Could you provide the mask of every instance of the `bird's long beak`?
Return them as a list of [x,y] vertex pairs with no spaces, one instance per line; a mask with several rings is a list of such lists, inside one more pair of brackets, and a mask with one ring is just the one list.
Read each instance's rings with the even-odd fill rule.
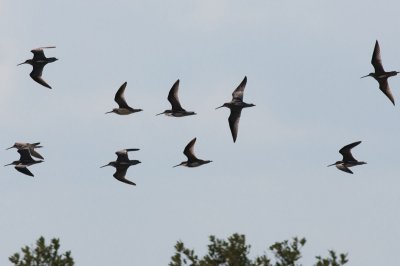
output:
[[183,165],[182,164],[181,162],[180,164],[173,166],[173,168],[176,167]]
[[108,111],[110,112],[106,112],[105,114],[112,113],[114,112],[112,111]]
[[12,146],[6,149],[7,150],[8,150],[12,148],[14,148],[14,146]]
[[224,107],[223,105],[221,106],[214,109],[218,109]]
[[13,164],[11,163],[9,164],[4,165],[4,166],[8,166]]
[[102,166],[99,168],[102,168],[110,165],[108,164]]
[[156,116],[163,114],[165,113],[163,111],[162,113],[156,114]]
[[24,64],[26,64],[26,62],[22,62],[22,63],[16,65],[18,66]]
[[363,78],[370,76],[369,74],[367,75],[360,77]]
[[333,163],[333,164],[326,166],[328,167],[336,165],[336,163]]

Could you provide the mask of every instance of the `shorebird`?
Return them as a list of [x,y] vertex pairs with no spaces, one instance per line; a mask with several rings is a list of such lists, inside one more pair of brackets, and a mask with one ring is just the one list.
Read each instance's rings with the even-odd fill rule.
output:
[[243,80],[237,88],[233,91],[232,95],[232,99],[230,102],[226,103],[225,102],[222,106],[215,108],[218,109],[222,107],[226,107],[230,109],[230,115],[228,119],[231,132],[233,139],[234,143],[235,142],[237,137],[238,131],[239,122],[241,114],[242,109],[244,108],[256,106],[254,104],[250,104],[243,102],[243,97],[244,91],[247,81],[247,77],[245,76]]
[[178,79],[173,85],[169,92],[168,97],[168,101],[170,102],[172,109],[170,110],[166,110],[163,112],[156,115],[159,115],[164,114],[168,116],[180,117],[192,115],[196,115],[196,113],[192,111],[187,111],[183,109],[179,101],[178,95],[179,85],[180,80]]
[[136,185],[135,183],[130,181],[126,179],[126,173],[129,167],[133,165],[135,165],[141,163],[140,161],[136,160],[130,160],[128,156],[128,152],[131,151],[137,151],[140,149],[125,149],[116,152],[117,157],[116,161],[109,162],[109,163],[105,165],[100,167],[101,168],[108,166],[112,166],[117,169],[115,173],[114,173],[113,177],[122,182],[132,185]]
[[357,141],[357,142],[352,143],[345,146],[338,151],[343,155],[343,159],[340,161],[335,162],[334,164],[328,165],[328,167],[331,166],[335,165],[338,169],[348,173],[353,174],[353,172],[348,168],[354,166],[366,164],[366,162],[361,161],[357,161],[353,156],[351,152],[351,149],[355,147],[361,143],[361,141]]
[[376,71],[360,78],[364,78],[369,76],[373,77],[377,82],[378,80],[380,90],[388,97],[391,102],[395,105],[395,101],[390,89],[388,82],[388,78],[392,76],[396,76],[400,72],[394,71],[392,71],[386,72],[383,67],[381,57],[380,51],[380,47],[378,41],[376,40],[371,62],[375,70]]
[[184,161],[177,165],[173,166],[174,167],[180,166],[193,167],[197,167],[211,162],[213,161],[199,159],[195,156],[194,151],[194,145],[196,141],[196,138],[194,138],[188,143],[183,152],[184,154],[188,159],[187,161]]
[[28,148],[24,148],[22,149],[18,149],[18,153],[20,154],[20,158],[18,161],[14,161],[11,163],[4,166],[13,165],[15,165],[15,169],[20,172],[22,173],[33,177],[34,176],[29,170],[27,167],[31,165],[43,162],[42,160],[37,161],[32,158],[30,152]]
[[142,111],[142,109],[135,109],[129,106],[126,101],[124,95],[125,89],[127,85],[127,82],[124,82],[118,90],[116,94],[114,99],[115,101],[119,106],[119,108],[114,108],[113,110],[106,113],[115,113],[121,115],[126,115]]
[[45,159],[36,151],[35,152],[35,148],[41,148],[44,146],[40,146],[40,142],[34,143],[27,143],[15,142],[14,145],[6,149],[7,150],[12,149],[10,148],[15,148],[19,150],[22,149],[29,149],[30,154],[34,157],[41,159]]
[[53,57],[47,58],[44,54],[43,48],[44,49],[51,48],[55,48],[55,46],[51,46],[49,47],[42,47],[31,50],[33,54],[33,58],[29,59],[24,62],[17,65],[18,66],[24,64],[28,64],[32,65],[33,69],[31,73],[30,74],[31,78],[38,83],[46,87],[51,89],[51,86],[46,83],[42,78],[42,74],[44,66],[48,63],[51,63],[59,59]]

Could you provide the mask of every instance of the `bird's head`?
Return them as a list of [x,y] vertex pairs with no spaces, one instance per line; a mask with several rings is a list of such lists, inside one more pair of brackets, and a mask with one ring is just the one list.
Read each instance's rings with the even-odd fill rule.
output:
[[117,108],[114,108],[114,109],[110,111],[105,113],[105,114],[112,113],[116,113],[117,112]]
[[184,166],[187,165],[187,162],[185,161],[183,162],[182,162],[179,164],[172,167]]
[[334,163],[327,166],[328,167],[336,165],[342,163],[341,161],[338,161]]
[[115,162],[109,162],[109,163],[100,167],[101,168],[108,166],[114,166],[115,168]]
[[14,144],[14,145],[6,149],[7,150],[14,148],[17,148],[17,143]]
[[216,108],[217,109],[224,107],[228,107],[229,109],[228,103],[224,103],[223,105]]
[[13,162],[5,165],[3,166],[15,165],[19,164],[19,161],[13,161]]
[[157,117],[159,115],[171,113],[171,110],[165,110],[164,112],[156,114]]
[[374,73],[368,73],[370,74],[360,77],[362,78],[369,77],[369,76],[373,77],[374,75]]
[[17,66],[24,64],[28,64],[33,65],[33,60],[31,59],[30,59],[26,60],[26,61],[19,64]]

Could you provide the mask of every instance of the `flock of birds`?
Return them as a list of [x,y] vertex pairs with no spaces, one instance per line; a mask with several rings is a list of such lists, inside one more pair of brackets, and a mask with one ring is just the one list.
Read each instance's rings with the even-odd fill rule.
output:
[[[236,89],[232,92],[232,100],[215,109],[226,107],[230,109],[230,115],[228,119],[233,141],[236,142],[240,117],[242,109],[255,106],[254,104],[244,103],[243,98],[244,91],[247,81],[246,75],[243,80]],[[41,148],[40,143],[21,143],[17,142],[13,146],[7,149],[16,148],[20,155],[20,159],[11,163],[6,165],[15,165],[15,169],[20,172],[30,176],[34,176],[27,167],[42,162],[44,158],[34,149]],[[396,75],[400,72],[394,71],[386,72],[383,67],[381,57],[379,44],[376,40],[371,62],[376,71],[360,78],[373,77],[379,84],[379,88],[395,106],[395,101],[390,89],[388,82],[388,78]],[[53,57],[47,58],[44,53],[43,49],[52,48],[56,46],[49,46],[31,50],[33,58],[17,65],[30,64],[33,68],[30,74],[31,78],[38,83],[50,89],[51,88],[42,77],[44,67],[49,63],[59,60]],[[113,176],[118,180],[127,184],[137,185],[126,178],[126,172],[130,166],[142,163],[138,160],[130,160],[127,152],[136,151],[140,149],[125,149],[116,152],[117,157],[116,161],[111,162],[101,167],[110,166],[114,167],[116,171]],[[173,85],[170,90],[167,98],[172,108],[156,115],[166,114],[166,116],[177,117],[196,115],[194,111],[186,111],[181,105],[178,95],[179,85],[179,78]],[[340,170],[352,174],[354,173],[348,168],[367,163],[356,160],[350,150],[358,145],[362,142],[358,141],[347,145],[340,149],[339,153],[343,155],[343,159],[327,166],[335,166]],[[124,82],[116,93],[114,99],[118,106],[105,114],[114,113],[120,115],[127,115],[142,111],[142,109],[137,109],[130,107],[123,96],[128,82]],[[192,167],[197,167],[213,161],[198,159],[194,153],[195,138],[188,143],[183,152],[188,159],[173,167],[181,166]],[[36,160],[31,157],[37,158],[42,160]]]

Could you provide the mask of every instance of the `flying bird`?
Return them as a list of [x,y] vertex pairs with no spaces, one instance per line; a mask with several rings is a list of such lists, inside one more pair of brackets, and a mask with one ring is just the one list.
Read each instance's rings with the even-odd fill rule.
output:
[[45,159],[34,149],[37,148],[41,148],[44,146],[40,146],[40,142],[34,143],[27,143],[15,142],[14,145],[6,149],[7,150],[14,148],[18,149],[18,150],[27,148],[32,156],[41,159]]
[[195,156],[194,151],[194,145],[196,141],[196,138],[194,138],[188,143],[183,152],[184,154],[188,159],[187,161],[184,161],[179,164],[174,166],[175,167],[180,166],[193,167],[197,167],[211,162],[213,161],[199,159]]
[[243,80],[237,88],[233,91],[232,95],[232,99],[230,102],[226,103],[225,102],[222,106],[215,108],[218,109],[222,107],[226,107],[230,109],[230,115],[228,119],[231,132],[233,139],[234,142],[236,142],[238,132],[239,122],[241,114],[242,108],[252,107],[256,105],[250,103],[250,104],[243,102],[243,97],[244,91],[247,81],[247,77],[245,76]]
[[184,109],[182,107],[179,100],[178,95],[179,86],[180,80],[178,79],[173,85],[169,92],[168,97],[168,101],[170,102],[172,109],[170,110],[166,110],[163,112],[156,115],[166,114],[167,116],[180,117],[192,115],[196,115],[196,113],[192,111],[187,111]]
[[22,173],[33,177],[34,176],[29,170],[27,167],[32,165],[35,164],[43,162],[42,160],[34,160],[31,156],[30,152],[28,148],[24,148],[22,149],[18,149],[18,153],[20,154],[20,159],[9,164],[5,165],[6,166],[11,165],[15,165],[15,169],[20,172]]
[[115,113],[121,115],[126,115],[142,111],[142,109],[135,109],[129,106],[126,101],[124,95],[125,90],[127,85],[127,82],[124,82],[118,90],[116,94],[114,99],[117,104],[119,105],[119,108],[114,108],[113,110],[106,113]]
[[137,151],[140,149],[125,149],[116,152],[117,157],[116,161],[109,162],[109,163],[103,166],[100,167],[102,168],[108,166],[112,166],[117,169],[113,176],[116,179],[122,182],[132,185],[136,185],[135,183],[130,181],[131,180],[126,179],[126,173],[129,167],[133,165],[135,165],[141,163],[140,161],[136,160],[130,160],[128,156],[128,152],[131,151]]
[[394,71],[392,71],[386,72],[383,67],[382,62],[380,50],[380,47],[378,41],[376,40],[371,62],[375,70],[376,71],[360,78],[364,78],[369,76],[373,77],[377,82],[378,80],[380,90],[388,97],[391,102],[395,105],[395,101],[390,89],[388,82],[388,78],[394,76],[396,76],[400,72]]
[[343,158],[341,161],[338,161],[330,165],[327,167],[335,165],[338,169],[348,173],[353,174],[353,172],[348,168],[354,166],[366,164],[366,162],[356,160],[353,156],[351,152],[351,149],[355,147],[361,143],[361,141],[357,141],[357,142],[352,143],[345,146],[339,150],[339,153],[342,154]]
[[44,68],[46,64],[51,63],[59,59],[53,57],[47,58],[44,54],[43,48],[44,49],[51,48],[55,48],[55,46],[51,46],[49,47],[42,47],[31,50],[33,54],[33,58],[29,59],[22,63],[21,63],[17,65],[28,64],[32,65],[33,69],[31,73],[30,74],[31,78],[38,83],[50,89],[51,89],[51,86],[46,83],[42,78],[43,67]]

